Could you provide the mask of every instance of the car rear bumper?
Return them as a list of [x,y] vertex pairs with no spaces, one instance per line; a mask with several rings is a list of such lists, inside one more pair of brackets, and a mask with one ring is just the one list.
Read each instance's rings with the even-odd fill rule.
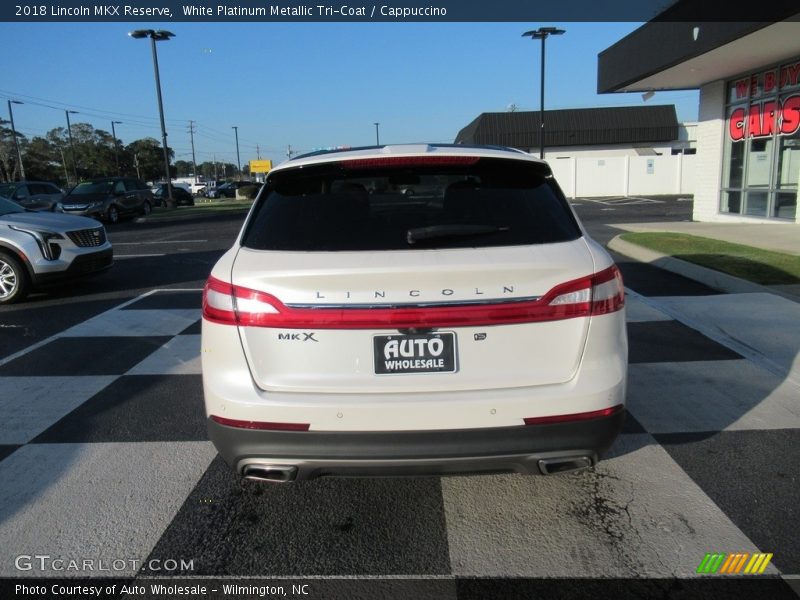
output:
[[607,417],[564,423],[456,430],[355,432],[323,431],[270,431],[242,429],[220,424],[209,418],[208,427],[210,438],[228,464],[243,475],[253,466],[285,467],[293,472],[289,480],[303,480],[332,475],[348,476],[379,475],[433,475],[437,474],[514,472],[526,474],[544,474],[593,465],[605,454],[621,430],[625,415],[624,407]]

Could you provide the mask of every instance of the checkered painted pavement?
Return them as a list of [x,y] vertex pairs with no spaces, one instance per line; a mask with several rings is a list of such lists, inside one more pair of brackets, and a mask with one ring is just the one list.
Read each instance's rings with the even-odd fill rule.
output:
[[0,576],[41,576],[41,572],[18,572],[12,559],[20,554],[106,559],[193,558],[196,575],[356,575],[522,577],[691,577],[706,552],[773,552],[769,574],[800,575],[797,496],[800,488],[800,387],[781,376],[774,363],[747,357],[749,345],[720,344],[724,332],[699,332],[673,316],[686,313],[685,323],[724,303],[736,306],[732,295],[652,298],[628,294],[630,361],[627,424],[608,457],[592,471],[553,477],[493,476],[391,479],[324,479],[297,485],[267,486],[239,480],[217,456],[205,433],[200,366],[200,291],[157,291],[108,311],[0,361]]

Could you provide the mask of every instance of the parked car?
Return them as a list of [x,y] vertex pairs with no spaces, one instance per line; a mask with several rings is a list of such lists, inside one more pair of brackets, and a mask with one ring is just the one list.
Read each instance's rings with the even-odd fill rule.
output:
[[[194,206],[194,199],[193,195],[182,187],[177,187],[173,186],[172,191],[173,198],[178,206]],[[156,206],[165,206],[167,197],[168,197],[167,184],[164,183],[154,188],[153,197],[154,195],[154,202]]]
[[225,183],[215,188],[208,190],[207,195],[210,198],[220,198],[222,197],[235,198],[239,189],[243,187],[255,185],[260,187],[260,183],[249,181],[234,181]]
[[0,183],[0,196],[8,198],[29,210],[42,211],[61,211],[61,201],[64,196],[64,192],[52,182],[32,181],[24,181],[20,182]]
[[104,177],[81,182],[70,191],[64,198],[62,202],[64,212],[69,214],[92,217],[112,223],[117,223],[123,216],[144,215],[150,214],[154,201],[153,196],[147,185],[139,179],[124,177]]
[[189,184],[191,193],[196,196],[203,195],[203,194],[207,188],[207,183],[203,182],[197,182],[195,183],[193,182]]
[[[182,182],[172,182],[172,189],[179,188],[191,193],[191,188],[190,184]],[[158,190],[166,186],[166,182],[159,182],[152,185],[151,188],[152,193],[155,195]]]
[[593,467],[621,430],[625,411],[627,344],[622,277],[607,252],[586,234],[544,161],[511,149],[441,145],[370,148],[297,157],[272,170],[233,247],[216,263],[204,288],[201,347],[205,405],[210,438],[229,465],[246,478],[276,483],[327,475],[377,475],[482,472],[556,473]]
[[58,213],[30,212],[9,200],[0,197],[0,305],[21,301],[34,288],[51,283],[98,272],[110,267],[113,262],[113,251],[103,226],[91,219]]

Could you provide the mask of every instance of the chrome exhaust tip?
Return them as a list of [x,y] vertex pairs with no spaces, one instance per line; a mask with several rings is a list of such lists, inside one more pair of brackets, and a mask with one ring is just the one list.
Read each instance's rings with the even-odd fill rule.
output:
[[292,481],[296,478],[298,470],[297,467],[288,465],[278,465],[258,464],[257,463],[245,465],[243,469],[243,475],[245,479],[253,481],[276,483],[284,483]]
[[592,468],[592,461],[590,457],[584,456],[577,457],[563,457],[548,459],[541,459],[537,462],[542,475],[549,475]]

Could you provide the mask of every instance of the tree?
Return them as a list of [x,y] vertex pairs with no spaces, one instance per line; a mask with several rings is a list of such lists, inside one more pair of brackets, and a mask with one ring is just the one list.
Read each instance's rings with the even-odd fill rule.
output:
[[[139,178],[146,180],[154,181],[163,180],[165,176],[164,171],[164,161],[162,148],[158,140],[150,137],[137,140],[126,146],[125,150],[131,157],[133,168]],[[175,177],[175,168],[171,165],[170,170],[171,177]],[[168,148],[168,154],[171,160],[174,156],[174,152]]]
[[185,177],[194,176],[194,171],[192,161],[176,160],[174,166],[178,177]]
[[[11,128],[5,126],[9,121],[0,120],[0,176],[4,182],[13,181],[19,178],[19,166],[14,141],[14,137]],[[16,135],[18,143],[23,144],[26,139],[24,135],[16,131]]]

